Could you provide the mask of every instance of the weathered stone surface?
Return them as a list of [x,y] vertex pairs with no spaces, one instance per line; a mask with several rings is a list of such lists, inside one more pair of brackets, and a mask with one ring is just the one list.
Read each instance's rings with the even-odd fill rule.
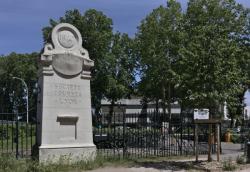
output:
[[39,77],[38,86],[39,84],[38,107],[38,118],[39,122],[38,129],[39,159],[44,162],[48,160],[56,163],[61,156],[70,156],[71,161],[82,160],[78,157],[84,157],[84,159],[92,159],[95,154],[95,145],[93,144],[91,110],[90,80],[91,76],[90,68],[94,65],[93,61],[89,59],[88,52],[82,46],[81,36],[78,30],[70,24],[62,23],[55,27],[52,32],[52,43],[45,45],[43,53],[39,59],[40,63]]
[[40,154],[40,158],[39,161],[45,163],[56,163],[60,161],[60,163],[64,163],[61,161],[63,161],[66,163],[74,162],[82,160],[94,160],[96,155],[96,150],[92,146],[88,147],[88,145],[81,145],[74,147],[68,147],[65,145],[66,147],[56,147],[58,148],[50,147],[40,147],[39,154]]
[[54,70],[64,75],[76,75],[80,73],[82,71],[83,61],[80,57],[72,55],[66,54],[57,54],[53,56],[52,67],[53,65]]

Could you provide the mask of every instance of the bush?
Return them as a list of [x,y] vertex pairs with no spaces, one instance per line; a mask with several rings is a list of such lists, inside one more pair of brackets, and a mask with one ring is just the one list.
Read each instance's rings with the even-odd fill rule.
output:
[[245,164],[246,162],[245,157],[243,156],[237,156],[236,162],[238,163],[236,164]]
[[238,134],[233,134],[231,135],[232,139],[232,142],[235,143],[242,143],[242,139],[240,135]]
[[234,171],[236,169],[236,165],[232,162],[231,156],[229,159],[223,162],[223,170],[228,171]]

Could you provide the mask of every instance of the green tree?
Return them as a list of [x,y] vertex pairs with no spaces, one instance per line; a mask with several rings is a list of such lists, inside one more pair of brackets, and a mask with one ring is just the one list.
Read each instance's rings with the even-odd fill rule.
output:
[[223,104],[226,100],[229,106],[235,106],[238,102],[238,95],[243,92],[242,85],[243,78],[242,71],[238,64],[238,60],[241,55],[241,50],[238,44],[238,39],[241,39],[246,22],[246,12],[244,8],[233,0],[190,0],[185,17],[184,29],[186,34],[184,41],[184,45],[180,52],[182,58],[179,62],[181,77],[181,82],[180,87],[182,91],[182,97],[181,102],[183,106],[191,108],[209,108],[211,116],[218,115],[219,113],[219,106]]
[[141,74],[141,80],[139,88],[141,93],[152,100],[155,100],[157,105],[159,100],[163,101],[162,102],[162,108],[165,115],[166,109],[166,98],[167,100],[169,117],[171,118],[171,103],[175,97],[171,93],[173,92],[172,88],[177,85],[179,81],[179,77],[176,71],[178,67],[176,65],[179,58],[178,52],[180,47],[181,47],[182,33],[181,29],[182,17],[181,7],[179,3],[174,0],[169,0],[166,7],[161,6],[151,12],[140,24],[136,38],[138,46],[138,55],[140,64]]
[[27,84],[29,93],[29,108],[31,111],[31,117],[36,117],[36,95],[37,69],[37,61],[38,53],[24,54],[20,54],[12,53],[6,56],[2,56],[0,59],[0,75],[1,79],[0,84],[0,97],[1,113],[12,113],[14,106],[21,112],[26,112],[25,106],[26,102],[23,97],[26,96],[24,91],[24,87],[21,82],[12,78],[13,76],[18,77],[23,79]]
[[103,77],[105,78],[105,83],[106,87],[104,95],[111,103],[110,110],[110,114],[109,123],[111,123],[112,117],[114,110],[114,106],[116,101],[123,98],[129,98],[133,91],[134,85],[135,75],[134,77],[135,61],[133,50],[133,45],[134,43],[132,39],[126,34],[115,33],[112,39],[112,40],[110,52],[106,59],[105,63],[102,64],[102,69],[104,73]]

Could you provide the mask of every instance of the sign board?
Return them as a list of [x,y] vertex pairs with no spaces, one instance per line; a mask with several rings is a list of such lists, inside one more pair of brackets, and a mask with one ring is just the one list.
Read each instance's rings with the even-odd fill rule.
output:
[[209,109],[194,109],[194,119],[196,120],[205,119],[209,119]]

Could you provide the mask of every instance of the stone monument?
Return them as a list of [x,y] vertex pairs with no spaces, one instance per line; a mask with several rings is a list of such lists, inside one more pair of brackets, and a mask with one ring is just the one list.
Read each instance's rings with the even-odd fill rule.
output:
[[90,69],[95,63],[89,58],[88,51],[82,47],[82,38],[80,32],[72,25],[65,23],[60,23],[52,30],[51,43],[46,44],[42,53],[39,59],[40,68],[38,73],[39,77],[38,86],[38,108],[37,117],[39,122],[37,131],[38,133],[37,141],[39,148],[39,161],[44,162],[48,161],[52,162],[56,162],[62,157],[70,158],[70,161],[87,160],[93,159],[95,156],[96,148],[93,143],[92,126],[91,104],[90,83],[91,74]]

